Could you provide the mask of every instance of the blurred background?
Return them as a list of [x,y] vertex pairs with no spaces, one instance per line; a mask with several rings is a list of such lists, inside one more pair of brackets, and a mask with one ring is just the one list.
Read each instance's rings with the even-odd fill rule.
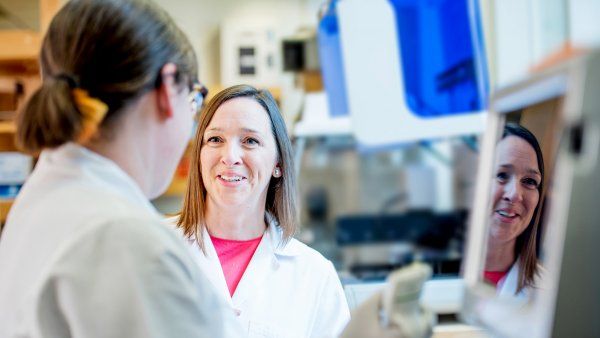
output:
[[[458,278],[463,254],[465,229],[472,200],[477,167],[479,141],[485,125],[488,98],[494,91],[600,44],[600,29],[593,13],[600,13],[600,2],[591,0],[471,0],[338,0],[156,0],[170,13],[197,50],[201,81],[213,94],[228,86],[243,83],[269,89],[278,101],[294,144],[301,205],[301,228],[296,237],[321,252],[336,265],[345,284],[355,281],[381,281],[393,269],[417,260],[431,263],[435,278]],[[35,164],[35,159],[17,152],[13,142],[15,117],[21,104],[40,82],[37,60],[42,33],[63,0],[0,0],[0,223],[4,222],[13,199]],[[152,202],[163,214],[179,212],[190,162],[188,152],[181,162],[168,192]]]

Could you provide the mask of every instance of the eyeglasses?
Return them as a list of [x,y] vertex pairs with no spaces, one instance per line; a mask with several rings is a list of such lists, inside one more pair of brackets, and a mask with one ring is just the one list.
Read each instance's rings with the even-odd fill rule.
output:
[[188,97],[190,103],[195,114],[202,108],[204,101],[208,94],[208,90],[205,86],[198,83],[193,84]]
[[[188,83],[190,90],[188,95],[188,99],[195,114],[199,112],[203,105],[203,103],[208,94],[208,89],[203,85],[197,82]],[[159,75],[156,80],[154,87],[158,88],[161,84],[163,76],[174,76],[175,82],[179,82],[180,77],[180,73],[175,72],[173,73],[169,73],[162,76]]]

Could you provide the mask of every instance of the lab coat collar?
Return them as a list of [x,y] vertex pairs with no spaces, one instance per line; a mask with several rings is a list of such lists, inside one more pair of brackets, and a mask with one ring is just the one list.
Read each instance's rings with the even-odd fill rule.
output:
[[266,213],[266,218],[268,226],[232,297],[230,295],[219,259],[206,227],[203,228],[203,243],[206,253],[198,256],[198,262],[201,268],[216,289],[234,308],[238,308],[254,294],[256,289],[260,287],[271,274],[271,272],[278,270],[282,259],[291,258],[300,254],[300,245],[297,241],[291,240],[286,243],[283,242],[282,237],[283,232],[272,215]]
[[55,149],[48,149],[43,151],[40,155],[40,159],[38,165],[52,167],[56,170],[67,171],[66,175],[74,175],[85,181],[85,184],[100,185],[104,191],[112,191],[121,196],[130,202],[145,209],[150,212],[159,216],[159,214],[149,201],[135,181],[116,164],[111,160],[80,145],[71,142],[63,145]]
[[300,252],[300,244],[297,242],[291,239],[284,243],[283,234],[283,230],[278,224],[274,216],[267,212],[265,217],[267,221],[268,227],[265,233],[266,234],[273,251],[276,256],[287,257],[292,257],[297,256]]
[[528,300],[529,288],[527,287],[523,288],[519,293],[515,294],[518,287],[518,282],[520,266],[520,257],[517,257],[516,261],[511,267],[508,273],[499,281],[498,288],[498,296],[505,296],[522,300]]
[[256,293],[256,289],[261,287],[264,283],[273,273],[279,269],[282,259],[292,258],[299,254],[299,243],[291,240],[284,244],[282,237],[283,231],[279,226],[273,216],[267,213],[265,217],[267,221],[268,226],[262,239],[244,273],[233,295],[232,300],[233,306],[238,308]]
[[222,268],[215,248],[206,227],[203,227],[202,233],[203,231],[202,239],[204,250],[204,254],[195,242],[195,238],[189,240],[196,248],[198,263],[201,269],[214,287],[216,291],[220,294],[231,304],[231,299]]

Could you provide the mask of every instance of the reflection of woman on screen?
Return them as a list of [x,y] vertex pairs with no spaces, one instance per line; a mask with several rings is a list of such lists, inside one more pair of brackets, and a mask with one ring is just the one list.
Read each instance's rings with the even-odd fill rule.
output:
[[525,296],[528,288],[533,287],[536,283],[540,268],[536,252],[536,240],[538,228],[537,216],[542,198],[542,185],[544,177],[544,165],[540,147],[534,135],[524,127],[514,124],[507,124],[497,148],[492,195],[492,213],[490,219],[489,237],[484,276],[485,280],[496,285],[499,294]]

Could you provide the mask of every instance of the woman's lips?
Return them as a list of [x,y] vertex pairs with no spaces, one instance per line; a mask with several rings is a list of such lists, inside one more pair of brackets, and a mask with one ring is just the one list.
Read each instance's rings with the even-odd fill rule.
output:
[[228,187],[236,187],[244,183],[247,179],[245,176],[237,174],[232,173],[229,173],[225,174],[221,174],[217,175],[217,180],[224,185]]
[[519,214],[514,212],[515,211],[500,209],[502,210],[496,210],[494,214],[497,219],[504,223],[514,223],[520,216]]

